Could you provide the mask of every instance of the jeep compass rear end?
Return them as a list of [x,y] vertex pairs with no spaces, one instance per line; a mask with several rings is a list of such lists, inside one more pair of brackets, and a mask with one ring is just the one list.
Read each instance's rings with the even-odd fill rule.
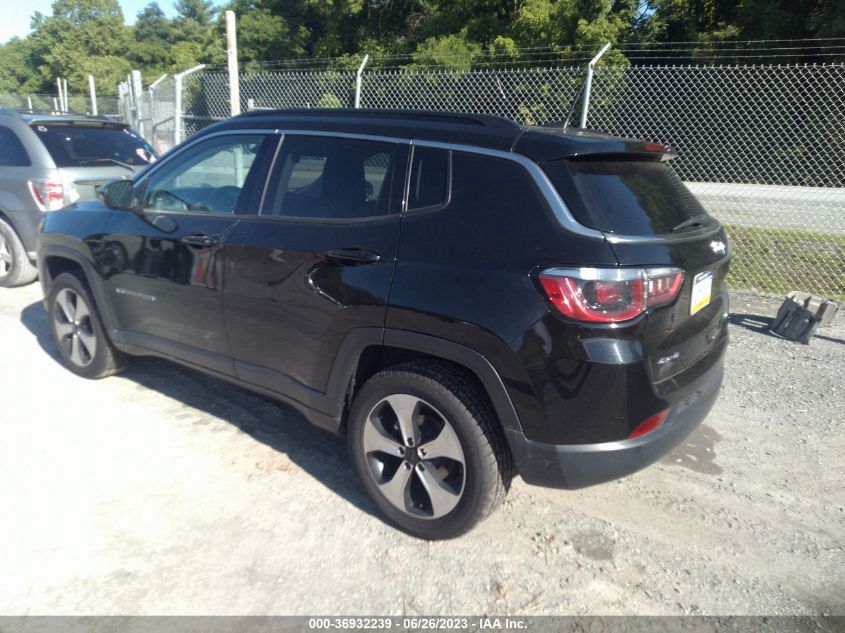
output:
[[345,436],[354,469],[372,500],[395,525],[422,538],[449,538],[467,531],[500,503],[515,473],[534,484],[573,489],[612,480],[642,468],[667,453],[701,422],[718,396],[726,341],[728,238],[665,163],[672,153],[664,146],[584,132],[522,126],[494,117],[446,113],[330,110],[255,112],[209,127],[133,180],[107,186],[103,202],[91,201],[47,216],[39,247],[39,264],[56,344],[67,368],[89,378],[114,374],[132,354],[165,357],[294,405],[312,423]]

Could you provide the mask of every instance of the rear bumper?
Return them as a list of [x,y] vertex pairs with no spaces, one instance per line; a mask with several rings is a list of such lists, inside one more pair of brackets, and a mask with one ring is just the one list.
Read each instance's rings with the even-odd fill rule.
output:
[[709,412],[718,396],[723,376],[723,362],[721,358],[700,381],[683,401],[673,406],[662,426],[654,432],[638,438],[605,443],[562,445],[550,444],[528,440],[521,431],[504,429],[519,473],[528,484],[555,488],[576,489],[617,479],[637,471],[658,460],[680,443],[699,425]]

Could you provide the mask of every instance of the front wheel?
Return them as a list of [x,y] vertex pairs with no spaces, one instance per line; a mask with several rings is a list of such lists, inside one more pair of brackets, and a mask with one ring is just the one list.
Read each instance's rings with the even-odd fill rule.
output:
[[102,378],[116,373],[122,369],[125,357],[114,348],[105,331],[89,291],[81,275],[73,273],[63,273],[53,281],[48,294],[48,309],[53,339],[63,365],[74,373],[87,378]]
[[371,499],[390,520],[409,534],[426,539],[446,539],[465,533],[494,510],[504,497],[511,478],[510,456],[488,401],[477,385],[459,369],[444,363],[420,362],[404,364],[377,374],[366,383],[356,397],[349,417],[348,446],[353,465]]

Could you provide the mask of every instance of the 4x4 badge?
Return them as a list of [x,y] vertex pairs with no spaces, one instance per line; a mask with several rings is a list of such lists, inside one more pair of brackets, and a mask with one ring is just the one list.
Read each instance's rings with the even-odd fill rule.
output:
[[726,247],[725,243],[719,240],[711,241],[710,246],[715,254],[726,254]]

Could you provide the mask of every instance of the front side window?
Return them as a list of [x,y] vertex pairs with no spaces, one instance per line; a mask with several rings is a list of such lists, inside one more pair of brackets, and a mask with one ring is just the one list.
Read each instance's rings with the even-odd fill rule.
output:
[[256,164],[256,160],[268,143],[268,137],[263,135],[227,135],[206,140],[187,150],[176,155],[150,176],[144,190],[143,208],[163,211],[200,213],[234,213],[243,194],[248,188],[248,177]]
[[15,133],[11,129],[4,127],[0,127],[0,166],[5,167],[24,167],[32,165],[30,160],[22,144]]
[[402,168],[400,164],[403,149],[401,145],[393,143],[328,137],[286,135],[272,174],[263,212],[266,215],[312,219],[355,219],[386,215],[390,212],[390,202],[397,182],[401,182]]

